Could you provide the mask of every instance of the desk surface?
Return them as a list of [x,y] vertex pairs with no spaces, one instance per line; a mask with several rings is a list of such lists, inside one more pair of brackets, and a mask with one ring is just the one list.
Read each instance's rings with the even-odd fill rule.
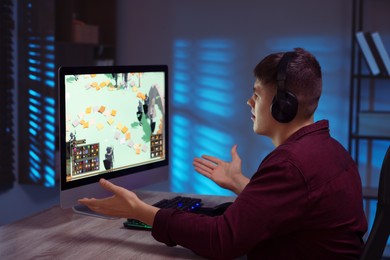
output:
[[[71,209],[62,209],[57,206],[17,222],[0,227],[0,259],[124,259],[200,259],[192,251],[178,246],[174,247],[169,247],[154,240],[149,231],[126,230],[123,226],[124,219],[111,220],[77,214]],[[152,204],[164,198],[170,198],[179,194],[159,192],[136,191],[137,195],[146,202]],[[213,206],[223,202],[232,201],[234,197],[191,195],[202,199],[205,206]]]

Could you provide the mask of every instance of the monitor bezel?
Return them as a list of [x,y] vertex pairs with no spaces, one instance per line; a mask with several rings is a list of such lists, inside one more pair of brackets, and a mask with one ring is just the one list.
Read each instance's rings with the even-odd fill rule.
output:
[[[140,173],[162,167],[168,165],[169,159],[169,120],[168,69],[168,65],[116,65],[112,66],[81,66],[69,67],[71,66],[60,67],[58,71],[59,89],[59,138],[60,160],[60,186],[62,191],[90,184],[97,183],[101,178],[110,179]],[[164,72],[164,122],[165,126],[164,130],[165,146],[165,159],[163,160],[154,162],[150,164],[141,165],[106,173],[66,182],[66,128],[65,105],[65,75],[74,75],[108,73],[130,73],[133,72]]]

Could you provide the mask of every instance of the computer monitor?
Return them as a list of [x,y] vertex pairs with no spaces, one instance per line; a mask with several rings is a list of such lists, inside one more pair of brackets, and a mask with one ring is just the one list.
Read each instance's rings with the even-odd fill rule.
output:
[[89,214],[88,209],[78,204],[77,200],[86,197],[93,197],[97,198],[111,195],[99,186],[98,182],[102,178],[108,179],[113,182],[128,189],[133,189],[168,179],[168,117],[168,69],[166,65],[150,65],[146,66],[103,66],[81,67],[61,67],[58,74],[59,80],[60,173],[60,201],[63,208],[73,207],[76,212]]

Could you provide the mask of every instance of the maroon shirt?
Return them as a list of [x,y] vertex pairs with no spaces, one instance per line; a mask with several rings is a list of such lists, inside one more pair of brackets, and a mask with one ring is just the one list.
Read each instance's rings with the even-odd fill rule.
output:
[[247,254],[249,259],[333,259],[357,259],[362,249],[363,243],[362,238],[367,228],[366,220],[363,209],[361,182],[357,167],[346,150],[330,136],[328,122],[324,120],[302,128],[295,133],[266,157],[246,187],[222,216],[212,217],[165,209],[159,210],[154,220],[152,234],[155,239],[170,246],[178,244],[191,250],[203,257],[215,259],[230,259]]

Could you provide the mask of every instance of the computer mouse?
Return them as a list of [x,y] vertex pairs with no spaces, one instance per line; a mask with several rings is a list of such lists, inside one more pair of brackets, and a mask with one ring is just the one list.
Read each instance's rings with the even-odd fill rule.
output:
[[229,206],[233,204],[233,202],[226,202],[221,204],[220,204],[214,207],[212,211],[214,213],[212,214],[216,216],[218,215],[222,215],[226,210]]

